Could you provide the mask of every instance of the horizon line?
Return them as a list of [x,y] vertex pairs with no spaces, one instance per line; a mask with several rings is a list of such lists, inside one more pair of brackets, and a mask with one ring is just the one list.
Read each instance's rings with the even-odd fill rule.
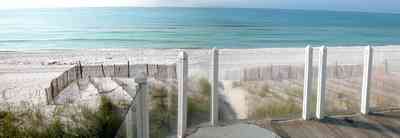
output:
[[400,14],[400,12],[391,12],[375,11],[371,11],[351,10],[342,10],[322,9],[311,9],[291,8],[279,8],[267,7],[263,8],[259,7],[234,7],[214,6],[90,6],[74,7],[70,6],[72,7],[31,7],[11,8],[0,8],[0,11],[15,10],[38,10],[43,9],[41,10],[52,9],[69,9],[90,8],[183,8],[204,9],[263,9],[268,10],[266,9],[275,10],[288,10],[309,11],[318,11],[337,12],[345,12],[366,13],[370,13],[391,14]]

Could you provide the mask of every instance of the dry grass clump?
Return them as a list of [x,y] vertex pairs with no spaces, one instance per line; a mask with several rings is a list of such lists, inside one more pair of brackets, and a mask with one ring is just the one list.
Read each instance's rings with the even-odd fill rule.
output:
[[381,109],[387,108],[394,107],[399,104],[396,103],[396,101],[397,101],[395,97],[390,97],[383,95],[374,95],[372,96],[373,102],[374,105],[375,103],[376,108],[383,108]]
[[301,112],[301,109],[297,103],[293,100],[287,100],[289,101],[275,102],[266,104],[256,105],[256,107],[250,112],[249,117],[249,118],[254,119],[261,119],[279,117],[284,117],[290,115],[290,114],[299,113]]
[[194,90],[194,94],[189,96],[188,99],[188,124],[189,126],[201,123],[207,121],[209,121],[210,103],[211,87],[211,85],[208,80],[204,78],[200,78],[197,82],[197,89]]
[[[254,100],[258,99],[260,101],[258,102],[254,102],[252,103],[256,105],[250,105],[249,108],[249,118],[252,119],[261,119],[281,117],[287,117],[299,114],[302,111],[301,106],[299,99],[302,95],[302,90],[297,87],[292,87],[284,89],[282,90],[284,91],[277,93],[279,92],[272,91],[266,83],[262,85],[258,86],[258,90],[252,93],[258,96]],[[316,103],[316,97],[312,96],[311,104]],[[260,95],[260,93],[264,93],[269,95]],[[286,94],[288,96],[283,96]],[[314,108],[316,107],[311,107]]]
[[[174,131],[176,126],[174,126],[176,122],[177,116],[178,99],[177,90],[175,86],[170,87],[162,84],[155,84],[150,87],[151,100],[150,121],[150,126],[151,128],[150,133],[150,137],[155,138],[162,138],[168,136],[168,133]],[[194,88],[194,94],[188,96],[187,107],[188,114],[187,114],[189,126],[198,122],[205,121],[201,118],[208,117],[208,113],[210,108],[209,99],[211,88],[211,86],[207,79],[201,78],[195,81],[196,88]]]
[[65,136],[63,129],[63,126],[60,122],[59,118],[52,119],[50,123],[47,123],[42,113],[38,110],[32,111],[34,110],[29,109],[25,111],[13,111],[10,109],[6,110],[0,111],[0,137],[58,137]]
[[359,108],[357,97],[355,100],[353,95],[350,94],[353,92],[349,91],[333,91],[331,96],[326,97],[327,102],[326,107],[327,105],[327,114],[330,115],[343,115],[352,114],[356,113],[359,109]]
[[267,82],[248,81],[235,81],[233,82],[232,83],[232,87],[241,87],[248,91],[250,94],[254,94],[260,97],[260,98],[264,98],[269,97],[276,96],[276,95],[272,90],[269,83]]
[[302,98],[303,96],[303,91],[302,87],[287,87],[289,88],[285,88],[284,90],[288,95],[293,97],[296,98]]
[[[168,93],[169,93],[168,89],[164,86],[152,86],[150,89],[151,96],[151,100],[150,121],[150,137],[155,138],[162,138],[167,136],[169,131],[171,131],[173,126],[172,126],[171,122],[176,119],[177,110],[173,108],[169,108],[168,103]],[[174,104],[170,106],[176,105],[173,107],[176,107],[177,103],[177,98],[173,98],[173,97],[177,97],[176,93],[174,90],[172,95],[173,100],[171,100],[172,104]]]

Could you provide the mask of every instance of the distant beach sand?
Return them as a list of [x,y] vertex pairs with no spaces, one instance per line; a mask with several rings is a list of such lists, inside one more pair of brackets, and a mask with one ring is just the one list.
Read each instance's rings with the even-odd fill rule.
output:
[[[46,104],[44,88],[48,87],[51,80],[60,74],[65,70],[74,65],[79,61],[83,64],[88,65],[95,65],[104,64],[108,65],[117,64],[127,64],[128,59],[131,64],[149,63],[156,64],[171,64],[176,63],[177,56],[181,49],[44,49],[40,50],[28,50],[6,51],[0,51],[0,103],[17,104],[22,102],[42,105]],[[224,78],[224,73],[230,71],[248,67],[254,67],[271,64],[278,65],[295,65],[302,66],[304,62],[304,48],[260,48],[258,49],[220,49],[220,78]],[[328,50],[328,65],[339,64],[363,64],[363,53],[364,47],[330,47]],[[189,74],[192,75],[208,77],[208,71],[210,67],[210,49],[183,49],[189,54]],[[392,71],[397,73],[400,69],[400,47],[396,46],[384,46],[380,47],[375,47],[375,53],[374,64],[382,64],[388,60]],[[318,48],[314,48],[314,67],[318,62]],[[238,106],[236,110],[245,110]],[[233,100],[236,98],[232,97],[227,99]],[[244,113],[238,116],[245,117]]]

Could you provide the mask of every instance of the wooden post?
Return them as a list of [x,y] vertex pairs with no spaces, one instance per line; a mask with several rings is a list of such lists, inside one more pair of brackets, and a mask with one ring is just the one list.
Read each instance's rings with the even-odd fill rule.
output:
[[369,46],[365,48],[364,55],[364,65],[362,90],[361,105],[361,113],[364,114],[368,114],[369,112],[369,92],[370,88],[371,70],[372,64],[373,50],[371,46]]
[[318,86],[317,91],[318,89],[317,102],[316,116],[319,120],[320,119],[324,118],[325,104],[325,94],[326,88],[325,90],[326,84],[326,75],[327,49],[324,45],[320,48],[319,55],[320,59],[319,60],[319,68],[318,77],[319,75],[318,82]]
[[101,64],[101,68],[103,76],[104,77],[106,77],[106,74],[105,73],[103,64]]
[[127,74],[128,72],[128,78],[130,78],[130,63],[128,59],[127,72],[128,70]]
[[335,72],[334,70],[335,79],[339,78],[338,77],[338,61],[336,61],[335,64]]
[[307,46],[305,49],[305,62],[304,73],[304,77],[303,96],[303,105],[302,118],[305,120],[309,120],[311,117],[310,102],[312,86],[312,66],[313,50],[311,46]]
[[291,65],[288,65],[288,72],[287,76],[289,80],[293,78],[290,76],[292,76],[291,72],[292,70]]
[[146,64],[146,76],[150,76],[149,73],[149,64]]
[[113,64],[113,73],[114,73],[113,77],[117,77],[116,74],[116,66],[117,65]]
[[211,77],[211,125],[215,126],[218,122],[218,116],[219,112],[218,107],[218,99],[219,101],[218,94],[218,73],[219,69],[218,68],[219,64],[218,59],[219,61],[218,54],[218,50],[215,48],[212,49],[211,68],[211,72],[212,76]]
[[80,76],[79,78],[79,65],[76,65],[75,68],[75,76],[76,78],[74,79],[79,80]]
[[79,60],[79,68],[80,78],[83,79],[83,68],[81,62]]
[[388,60],[386,58],[384,61],[384,68],[385,74],[383,75],[387,75],[389,72],[388,64]]
[[52,91],[52,86],[48,87],[50,88],[45,88],[46,95],[47,99],[46,97],[47,101],[47,105],[55,104],[54,103],[54,99],[53,101],[52,96],[51,91],[52,93],[51,89]]
[[68,71],[67,69],[66,74],[67,86],[70,82],[69,75],[69,69]]
[[187,54],[183,51],[179,54],[178,61],[178,107],[178,124],[177,137],[180,138],[184,138],[185,134],[186,127],[187,123],[187,101],[186,90],[186,86],[188,71],[188,58]]
[[[56,93],[55,94],[53,93],[54,94],[52,99],[54,100],[55,97],[59,94],[60,90],[58,78],[58,76],[55,80],[55,85],[56,83],[55,88],[56,88],[55,91]],[[53,92],[54,92],[54,91],[53,90]]]
[[270,80],[274,80],[273,73],[273,64],[271,64],[270,67]]

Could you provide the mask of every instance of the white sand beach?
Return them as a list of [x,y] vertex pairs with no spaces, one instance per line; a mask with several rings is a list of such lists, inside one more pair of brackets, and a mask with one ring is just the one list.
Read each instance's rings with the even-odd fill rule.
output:
[[[96,65],[103,64],[107,65],[118,64],[127,64],[128,60],[133,64],[149,63],[154,64],[169,64],[176,63],[178,53],[182,49],[52,49],[32,50],[5,51],[0,52],[0,103],[4,103],[11,104],[24,102],[34,104],[46,105],[44,88],[49,86],[51,80],[60,74],[65,70],[79,62],[85,65]],[[235,73],[244,68],[255,66],[260,66],[272,64],[279,65],[295,65],[302,66],[304,63],[304,48],[260,48],[258,49],[220,49],[220,76],[221,80],[225,79],[236,80],[240,79],[240,73]],[[364,47],[333,47],[328,49],[328,65],[339,64],[357,64],[361,65],[363,62],[363,53]],[[189,56],[189,74],[194,75],[208,77],[208,71],[210,67],[210,49],[185,49]],[[374,65],[379,65],[384,64],[385,60],[389,62],[391,71],[397,73],[400,69],[400,47],[396,46],[386,46],[382,47],[375,47]],[[241,99],[235,94],[226,94],[233,96],[226,98],[234,103]],[[234,110],[241,110],[238,116],[245,117],[246,115],[242,113],[247,109],[238,105]],[[318,62],[318,48],[314,48],[314,67]]]

